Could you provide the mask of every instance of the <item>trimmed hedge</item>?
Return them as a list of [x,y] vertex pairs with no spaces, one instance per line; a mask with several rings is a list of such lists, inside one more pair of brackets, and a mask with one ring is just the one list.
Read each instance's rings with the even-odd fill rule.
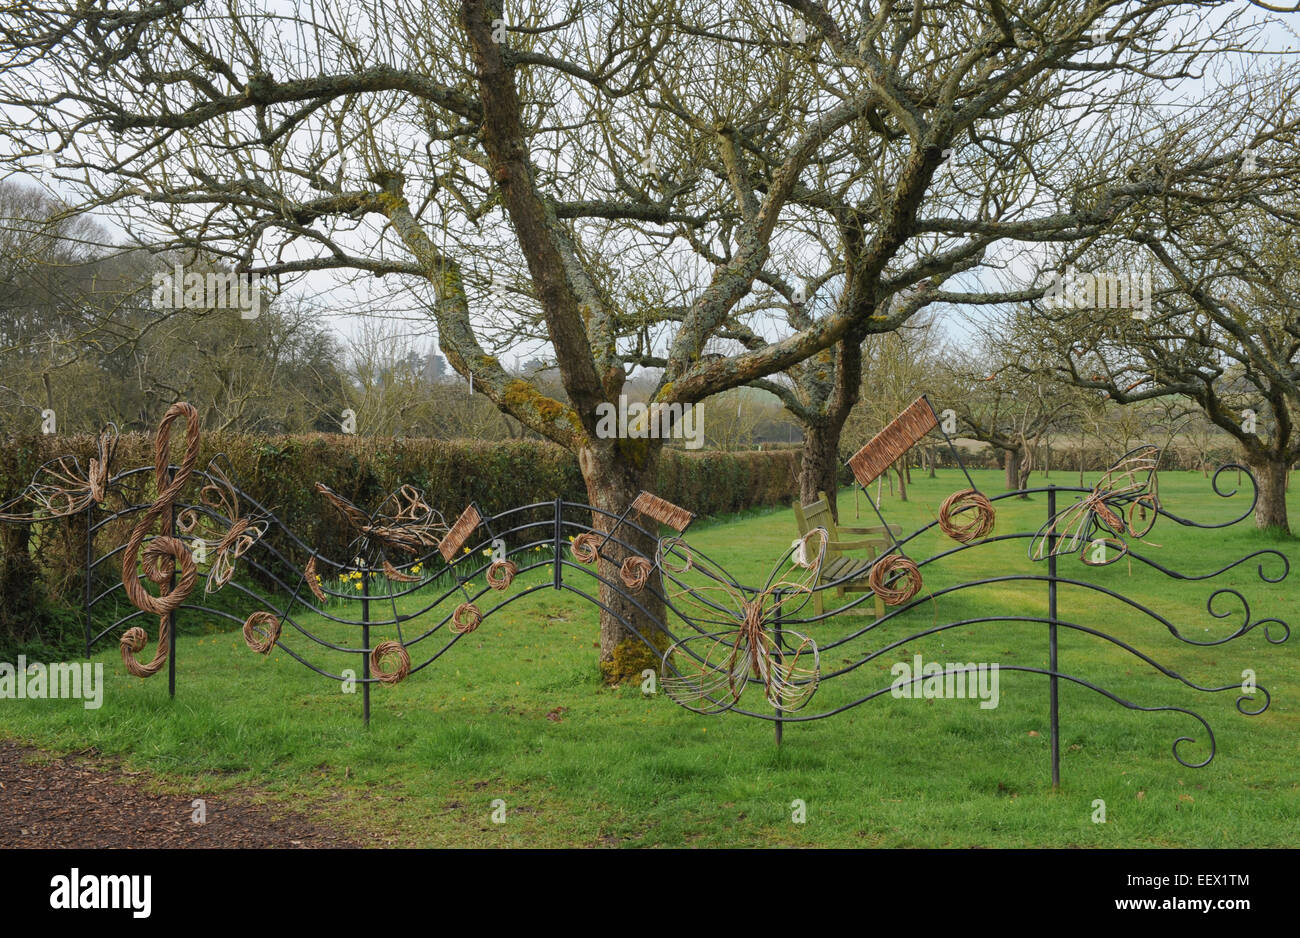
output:
[[[483,442],[359,437],[323,434],[274,437],[214,431],[203,436],[199,467],[204,470],[213,456],[224,452],[234,479],[246,493],[270,509],[299,537],[330,555],[340,557],[352,534],[314,488],[320,481],[369,512],[389,493],[406,482],[423,490],[429,503],[451,522],[471,500],[487,513],[560,497],[577,503],[588,500],[576,457],[557,445],[539,441]],[[656,494],[706,517],[760,506],[786,504],[798,491],[799,450],[789,449],[769,452],[705,453],[664,450]],[[13,532],[0,537],[0,602],[9,615],[0,615],[0,648],[31,638],[17,633],[21,622],[50,622],[29,589],[18,596],[13,584],[30,582],[34,569],[44,583],[41,592],[66,608],[80,605],[85,548],[84,524],[80,518],[38,526],[30,539]],[[86,467],[96,445],[93,436],[28,436],[8,440],[0,453],[0,503],[23,491],[42,462],[71,453]],[[121,437],[113,472],[152,465],[153,436],[137,433]],[[152,468],[129,479],[123,491],[129,502],[144,503],[152,499]],[[129,526],[123,522],[97,540],[97,548],[125,540]],[[172,460],[181,457],[183,428],[172,436]],[[183,496],[195,501],[196,485]]]

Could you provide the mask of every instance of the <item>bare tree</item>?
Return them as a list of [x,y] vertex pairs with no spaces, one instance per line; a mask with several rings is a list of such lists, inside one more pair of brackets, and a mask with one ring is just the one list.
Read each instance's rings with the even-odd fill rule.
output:
[[[363,5],[338,0],[313,6],[314,21],[248,0],[199,5],[198,0],[149,0],[119,7],[108,1],[55,10],[20,4],[2,10],[0,101],[9,162],[28,171],[54,152],[47,174],[151,248],[206,250],[248,272],[283,278],[323,269],[398,280],[432,319],[450,366],[524,426],[576,452],[594,507],[616,513],[654,480],[662,441],[600,436],[596,409],[617,399],[637,366],[662,367],[654,400],[687,404],[777,374],[829,348],[902,323],[888,300],[907,287],[967,269],[999,242],[1078,236],[1107,227],[1132,201],[1161,191],[1161,180],[1125,181],[1094,204],[1069,206],[1034,199],[1034,179],[1075,143],[1078,108],[1140,106],[1142,86],[1195,73],[1204,57],[1239,40],[1231,21],[1209,38],[1169,42],[1179,15],[1213,8],[1210,2],[1091,0],[1080,9],[1057,3],[856,4],[785,0],[780,7],[643,0],[549,9],[494,0],[403,0]],[[656,634],[638,606],[608,588],[602,594],[601,664],[611,680],[634,675],[653,660],[619,619]],[[500,352],[542,342],[559,365],[562,400],[504,368]],[[792,299],[794,273],[838,286],[813,317],[781,321],[758,285]],[[971,184],[935,185],[946,152],[970,147]],[[850,353],[833,402],[835,419],[858,386]],[[722,337],[740,344],[737,355],[710,355],[707,344]],[[1095,31],[1105,14],[1123,15],[1123,30]]]
[[[1124,225],[1062,256],[1061,262],[1090,272],[1066,303],[1037,301],[1019,310],[1007,325],[1021,350],[1021,366],[1106,395],[1122,405],[1176,397],[1196,404],[1214,425],[1237,441],[1260,486],[1255,519],[1260,527],[1288,528],[1285,495],[1289,467],[1300,457],[1300,291],[1292,260],[1298,247],[1294,190],[1300,179],[1300,159],[1296,159],[1300,113],[1295,103],[1300,73],[1289,67],[1258,79],[1238,81],[1202,112],[1162,124],[1177,130],[1171,141],[1140,155],[1131,175],[1163,172],[1169,181],[1163,197],[1132,209]],[[1119,278],[1135,283],[1140,276],[1152,283],[1144,310],[1118,303],[1109,282],[1103,294],[1100,284]]]
[[67,214],[67,206],[33,188],[0,183],[0,363],[0,427],[35,429],[44,410],[54,410],[59,431],[92,432],[111,419],[122,429],[149,429],[176,398],[185,397],[198,407],[208,428],[285,432],[311,429],[324,409],[339,410],[338,364],[333,339],[321,328],[319,311],[297,300],[268,305],[254,321],[225,309],[156,307],[151,276],[156,266],[141,252],[105,252],[105,230],[87,217]]
[[1013,491],[1026,488],[1042,441],[1053,432],[1065,429],[1077,414],[1075,396],[1064,392],[1053,380],[1028,378],[1004,364],[989,364],[990,358],[981,363],[965,361],[954,367],[954,385],[962,390],[948,402],[956,413],[963,436],[991,444],[1001,455],[1006,490]]

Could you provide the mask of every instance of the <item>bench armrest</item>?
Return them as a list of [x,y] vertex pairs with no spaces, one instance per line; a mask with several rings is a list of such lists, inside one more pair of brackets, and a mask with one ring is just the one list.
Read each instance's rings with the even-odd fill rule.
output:
[[842,532],[847,532],[855,534],[882,534],[890,533],[897,535],[902,533],[901,525],[891,525],[886,526],[875,526],[862,528],[839,525],[837,529]]
[[838,552],[849,550],[872,549],[877,549],[888,545],[888,542],[878,539],[869,539],[871,540],[851,541],[828,541],[827,546],[827,552],[835,551]]

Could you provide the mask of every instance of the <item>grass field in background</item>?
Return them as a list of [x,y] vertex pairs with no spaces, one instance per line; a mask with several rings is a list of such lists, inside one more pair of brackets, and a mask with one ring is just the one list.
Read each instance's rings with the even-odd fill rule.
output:
[[[1251,718],[1235,710],[1236,690],[1200,694],[1097,637],[1061,629],[1060,668],[1141,706],[1184,706],[1205,716],[1217,736],[1218,754],[1205,769],[1184,769],[1169,750],[1181,735],[1188,760],[1205,758],[1208,742],[1200,724],[1184,714],[1135,712],[1070,681],[1061,683],[1062,785],[1050,788],[1047,677],[1004,670],[997,709],[981,709],[976,700],[878,698],[830,719],[788,726],[778,748],[771,723],[731,714],[702,717],[632,686],[610,689],[598,681],[596,610],[573,593],[539,590],[489,618],[435,663],[396,686],[374,688],[370,729],[360,723],[360,700],[277,649],[264,658],[249,651],[236,631],[178,638],[178,696],[169,702],[165,674],[143,682],[124,673],[115,646],[97,652],[107,683],[103,708],[88,712],[79,701],[0,701],[0,734],[58,752],[94,747],[158,775],[167,788],[185,794],[254,788],[280,803],[407,845],[852,846],[1296,846],[1300,813],[1300,639],[1270,645],[1261,627],[1226,645],[1199,648],[1178,642],[1165,627],[1114,599],[1063,584],[1060,618],[1111,633],[1193,682],[1212,687],[1239,684],[1246,668],[1273,694],[1270,710]],[[1089,569],[1072,556],[1060,559],[1060,575],[1093,581],[1145,603],[1191,640],[1208,641],[1232,633],[1245,619],[1241,603],[1225,594],[1207,611],[1213,590],[1234,586],[1250,603],[1250,618],[1295,619],[1297,573],[1281,584],[1262,583],[1252,562],[1209,582],[1177,581],[1136,562]],[[890,685],[890,666],[919,654],[927,661],[1047,667],[1047,629],[1039,623],[979,623],[911,641],[819,689],[809,710],[823,710]],[[967,617],[1046,614],[1047,586],[1040,582],[1004,582],[929,599],[823,655],[824,672],[924,628]],[[1200,576],[1260,548],[1275,547],[1297,562],[1296,540],[1266,537],[1249,520],[1225,531],[1183,528],[1163,517],[1136,550],[1179,572]],[[693,527],[688,539],[744,582],[759,582],[796,533],[792,511],[780,510]],[[1026,558],[1027,540],[975,546],[924,568],[927,591],[973,578],[1047,572]],[[1242,498],[1219,499],[1199,473],[1161,474],[1164,507],[1196,521],[1224,520],[1244,510]],[[907,504],[885,493],[884,512],[908,531],[933,519],[942,498],[965,483],[952,471],[931,480],[914,471]],[[1045,519],[1046,495],[998,501],[998,533],[1038,529]],[[871,624],[871,616],[844,614],[806,629],[823,641]],[[839,498],[843,525],[876,524],[865,501],[846,488]],[[916,559],[954,545],[934,529],[908,546]],[[356,656],[310,651],[310,660],[329,671],[356,666]],[[1000,473],[981,472],[976,480],[992,494],[1001,489]],[[540,570],[518,579],[511,592],[550,578]],[[496,798],[506,802],[506,824],[489,820]],[[806,824],[791,821],[794,800],[806,803]],[[322,634],[347,640],[344,628],[316,623]],[[1093,823],[1096,798],[1105,801],[1106,823]],[[306,640],[286,630],[289,646],[307,653]],[[751,687],[744,701],[758,710],[759,692]],[[1051,481],[1068,486],[1078,478],[1057,473]]]

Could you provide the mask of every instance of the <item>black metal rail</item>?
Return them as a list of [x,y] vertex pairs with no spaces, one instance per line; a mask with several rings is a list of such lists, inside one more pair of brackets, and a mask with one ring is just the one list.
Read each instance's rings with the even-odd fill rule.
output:
[[[696,596],[696,612],[682,609],[659,576],[659,558],[639,551],[633,542],[656,542],[659,536],[620,514],[561,500],[536,502],[483,518],[459,554],[448,561],[436,549],[397,561],[378,540],[359,535],[347,546],[351,559],[326,557],[310,547],[267,508],[231,482],[239,506],[265,523],[265,532],[239,562],[247,566],[243,577],[226,585],[235,604],[274,614],[284,627],[274,644],[306,667],[333,681],[352,681],[361,687],[363,719],[370,720],[371,687],[384,679],[370,670],[374,630],[392,630],[411,659],[410,675],[431,666],[465,636],[454,629],[448,599],[475,604],[496,596],[480,610],[483,621],[527,596],[548,588],[570,591],[616,619],[660,658],[665,677],[682,675],[663,653],[663,637],[673,644],[686,637],[715,635],[735,622],[736,611],[708,596]],[[1193,640],[1164,616],[1137,599],[1091,581],[1061,574],[1055,553],[1048,554],[1045,573],[1011,572],[951,584],[914,598],[837,636],[822,636],[815,642],[821,653],[880,634],[902,616],[945,597],[1006,583],[1038,584],[1046,591],[1047,615],[983,615],[937,623],[883,643],[841,666],[816,674],[821,685],[845,677],[907,643],[951,630],[1002,623],[1029,623],[1045,626],[1049,667],[999,665],[1000,670],[1040,674],[1048,678],[1052,782],[1060,778],[1060,681],[1070,681],[1137,712],[1180,712],[1204,728],[1209,752],[1200,760],[1184,758],[1179,748],[1196,740],[1179,735],[1172,747],[1175,760],[1187,767],[1205,766],[1216,754],[1215,736],[1203,715],[1182,707],[1138,704],[1061,667],[1059,629],[1095,637],[1133,656],[1156,673],[1202,693],[1221,693],[1242,685],[1207,686],[1191,681],[1128,642],[1062,612],[1061,585],[1093,592],[1135,610],[1183,644],[1210,647],[1230,642],[1261,626],[1269,644],[1288,640],[1290,627],[1278,618],[1254,618],[1247,597],[1236,588],[1217,588],[1207,597],[1206,610],[1216,620],[1233,616],[1223,601],[1239,604],[1241,621],[1226,637]],[[115,638],[144,611],[117,614],[126,598],[120,575],[122,543],[96,551],[104,527],[149,510],[149,504],[129,504],[111,512],[92,504],[81,512],[87,536],[84,600],[85,654],[106,638]],[[655,574],[643,591],[633,591],[616,576],[604,575],[601,563],[583,564],[571,555],[570,540],[591,531],[601,538],[601,550],[615,544],[620,556],[638,555],[655,565]],[[1128,557],[1169,578],[1190,583],[1212,580],[1253,559],[1261,582],[1278,583],[1289,575],[1289,561],[1279,550],[1257,550],[1208,573],[1176,571],[1130,549]],[[778,743],[785,725],[840,715],[897,688],[898,681],[812,713],[743,708],[738,694],[719,696],[716,709],[774,722]],[[780,613],[769,626],[778,657],[790,649],[790,637],[840,618],[875,597],[869,593],[813,617]],[[550,568],[546,581],[521,583],[500,594],[485,585],[472,592],[466,585],[483,578],[491,565],[483,553],[502,541],[519,577]],[[1237,498],[1238,488],[1226,492],[1219,483],[1225,472],[1241,472],[1251,485],[1250,505],[1228,522],[1196,522],[1154,503],[1151,510],[1181,526],[1208,530],[1228,527],[1250,517],[1259,492],[1247,468],[1230,464],[1216,471],[1210,486],[1220,498]],[[206,590],[197,588],[172,615],[168,689],[176,690],[175,618],[199,613],[241,623],[245,617],[209,602]],[[914,560],[920,570],[994,543],[1039,537],[1042,530],[1000,533]],[[990,496],[990,502],[1045,492],[1048,519],[1055,517],[1061,496],[1088,496],[1092,489],[1048,486]],[[313,659],[319,650],[361,656],[361,674],[332,671]],[[1270,693],[1260,686],[1236,698],[1238,712],[1254,716],[1269,707]],[[220,527],[233,522],[208,504],[176,502],[174,518],[188,510]],[[377,593],[373,576],[387,565],[405,575],[418,570],[418,579],[406,584],[386,578]],[[355,642],[320,634],[321,621],[357,629]],[[305,572],[311,560],[330,575],[316,587],[326,600],[319,602]],[[333,581],[359,574],[360,596],[336,587]],[[894,541],[898,550],[936,526],[934,521]],[[728,581],[744,597],[758,597],[764,588]],[[150,467],[113,475],[108,485],[117,487]],[[192,472],[199,486],[219,480],[207,472]],[[423,601],[404,613],[398,603],[411,596]],[[723,569],[692,546],[702,566]],[[356,604],[359,615],[341,614],[338,603]],[[117,577],[112,585],[96,589],[108,571]],[[816,589],[833,590],[848,578],[820,584]],[[212,571],[199,570],[199,584],[205,587]],[[663,603],[676,617],[651,613]],[[636,609],[637,623],[617,610]],[[100,625],[101,610],[109,610],[109,622]],[[913,675],[911,684],[935,676]],[[752,674],[743,680],[761,685]]]

